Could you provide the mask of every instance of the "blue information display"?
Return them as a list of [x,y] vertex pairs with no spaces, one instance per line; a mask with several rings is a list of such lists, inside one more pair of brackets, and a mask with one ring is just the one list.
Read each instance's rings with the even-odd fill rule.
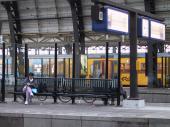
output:
[[139,18],[138,16],[138,36],[144,38],[152,40],[158,40],[165,41],[165,24],[162,23],[156,20],[151,19],[144,17],[140,16]]
[[[114,34],[126,35],[129,34],[129,15],[128,11],[126,11],[113,7],[105,6],[96,14],[100,14],[99,15],[98,19],[92,20],[92,30],[98,32]],[[138,20],[138,37],[139,37],[151,40],[165,41],[165,24],[159,21],[151,19],[152,18],[141,16],[139,16],[137,22]]]
[[152,20],[150,22],[150,35],[151,39],[155,39],[165,41],[165,24],[162,23],[158,21]]
[[138,20],[138,36],[141,37],[145,38],[149,38],[149,22],[150,22],[148,18],[143,17],[139,17]]
[[103,20],[101,21],[93,21],[92,24],[92,29],[93,31],[102,32],[113,33],[122,34],[120,35],[124,34],[128,34],[129,32],[129,15],[127,11],[121,10],[116,8],[105,6],[102,12],[103,12]]

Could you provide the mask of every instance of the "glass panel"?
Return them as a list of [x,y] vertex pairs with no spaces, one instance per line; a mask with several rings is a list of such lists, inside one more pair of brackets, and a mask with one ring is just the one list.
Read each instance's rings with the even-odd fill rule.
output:
[[57,64],[57,70],[58,72],[57,73],[60,78],[60,76],[63,77],[64,75],[64,59],[58,59]]
[[24,77],[25,75],[25,54],[24,56],[25,52],[25,47],[23,47],[23,46],[18,44],[17,47],[17,76],[20,77]]
[[48,77],[49,75],[49,70],[50,66],[49,68],[50,63],[49,65],[49,59],[43,59],[43,75],[44,77]]
[[69,59],[65,59],[65,77],[68,78],[70,77],[70,63]]
[[73,59],[69,58],[70,62],[70,78],[72,78],[72,65],[73,67],[72,63],[72,60]]
[[41,77],[42,67],[42,66],[41,62],[42,64],[41,59],[29,59],[29,72],[33,72],[35,76],[40,77]]
[[50,74],[49,75],[53,77],[54,75],[54,70],[55,66],[54,63],[54,59],[50,59]]

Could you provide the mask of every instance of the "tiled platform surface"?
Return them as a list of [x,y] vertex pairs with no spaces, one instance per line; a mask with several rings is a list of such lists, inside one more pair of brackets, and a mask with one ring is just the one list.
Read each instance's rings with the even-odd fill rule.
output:
[[92,105],[83,103],[73,104],[75,105],[69,104],[52,104],[52,101],[48,101],[43,104],[37,101],[30,105],[25,105],[21,103],[17,103],[10,101],[6,103],[0,103],[0,127],[170,127],[170,103],[154,104],[149,104],[144,108],[133,109],[113,106],[111,105],[105,106],[99,103]]

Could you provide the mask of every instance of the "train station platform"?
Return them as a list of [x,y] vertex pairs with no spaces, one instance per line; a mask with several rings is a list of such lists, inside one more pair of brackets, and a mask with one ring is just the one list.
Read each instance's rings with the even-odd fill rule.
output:
[[149,103],[143,108],[128,108],[118,107],[111,105],[105,106],[99,103],[92,105],[83,103],[73,104],[75,105],[69,104],[52,104],[52,101],[48,101],[43,103],[36,101],[29,105],[25,105],[22,103],[18,103],[10,101],[7,101],[7,103],[0,103],[0,119],[1,127],[169,127],[170,123],[170,103],[161,103],[157,104]]

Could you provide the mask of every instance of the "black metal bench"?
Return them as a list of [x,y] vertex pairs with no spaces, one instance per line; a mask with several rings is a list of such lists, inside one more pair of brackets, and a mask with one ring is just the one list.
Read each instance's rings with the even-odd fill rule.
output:
[[[53,98],[54,94],[52,93],[34,93],[34,96],[37,96],[38,100],[43,101],[45,101],[46,100],[48,96],[52,96]],[[9,92],[9,94],[13,94],[17,96],[20,100],[24,101],[25,99],[25,93],[23,92]]]
[[[110,99],[118,98],[119,95],[118,92],[117,80],[96,79],[92,79],[76,78],[35,78],[37,84],[46,84],[48,89],[47,91],[34,94],[34,95],[38,97],[39,100],[44,101],[49,96],[53,97],[54,101],[55,102],[56,102],[56,98],[63,102],[68,102],[72,100],[72,103],[75,103],[75,98],[83,98],[84,101],[88,103],[92,103],[97,99],[95,98],[99,98],[103,100],[105,105],[107,104],[109,98]],[[24,98],[24,94],[22,91],[23,85],[23,78],[18,78],[17,81],[14,92],[10,92],[13,94],[14,94],[14,98],[18,96],[18,97],[23,99]]]
[[[53,97],[55,100],[55,96],[53,92],[54,90],[55,78],[34,78],[38,87],[38,93],[34,93],[35,97],[36,95],[40,101],[45,101],[49,95],[50,96]],[[17,84],[15,85],[14,92],[10,92],[8,93],[14,94],[14,100],[15,102],[17,97],[21,99],[21,100],[25,100],[25,94],[26,93],[22,92],[22,90],[24,86],[23,84],[24,78],[17,78]]]
[[113,80],[97,79],[87,79],[77,78],[73,79],[69,78],[64,78],[62,79],[58,79],[61,81],[57,81],[57,91],[55,92],[59,99],[60,100],[63,102],[69,102],[71,99],[73,104],[74,103],[76,97],[82,97],[85,102],[89,103],[93,103],[96,99],[97,98],[101,98],[104,102],[105,106],[107,103],[109,98],[113,99],[118,97],[117,80]]

